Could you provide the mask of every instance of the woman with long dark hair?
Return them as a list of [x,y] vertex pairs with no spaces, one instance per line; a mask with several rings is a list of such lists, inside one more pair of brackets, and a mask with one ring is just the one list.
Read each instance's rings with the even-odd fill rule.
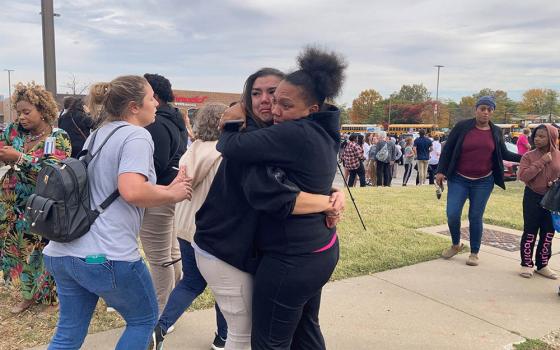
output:
[[72,157],[76,158],[78,154],[82,151],[85,141],[90,134],[90,131],[93,126],[93,120],[86,112],[84,108],[84,101],[80,98],[72,98],[72,102],[66,112],[62,114],[58,122],[59,127],[67,132],[71,142],[72,148]]
[[[224,131],[217,146],[225,158],[249,164],[267,164],[279,167],[286,171],[287,179],[306,192],[328,195],[337,169],[337,155],[340,143],[339,124],[340,113],[337,108],[325,103],[338,95],[342,86],[346,64],[337,54],[308,47],[298,58],[300,69],[287,75],[277,87],[274,96],[272,112],[275,125],[249,133]],[[333,272],[338,260],[338,241],[335,227],[326,227],[323,214],[293,215],[280,216],[266,213],[260,218],[255,247],[263,254],[254,279],[252,343],[252,349],[281,349],[300,348],[325,349],[325,343],[319,326],[318,317],[322,288]]]

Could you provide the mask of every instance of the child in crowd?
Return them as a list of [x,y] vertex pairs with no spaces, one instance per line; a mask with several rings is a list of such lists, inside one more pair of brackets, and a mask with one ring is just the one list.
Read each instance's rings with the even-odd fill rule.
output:
[[534,149],[524,154],[521,160],[519,171],[519,179],[526,184],[523,201],[523,207],[524,229],[520,245],[521,265],[520,276],[527,278],[533,277],[533,250],[538,232],[539,238],[536,255],[536,272],[549,279],[557,279],[557,274],[547,266],[551,256],[552,242],[555,233],[550,212],[540,206],[542,198],[554,181],[560,177],[560,153],[557,146],[558,131],[553,125],[540,125],[532,132],[532,138],[534,145]]

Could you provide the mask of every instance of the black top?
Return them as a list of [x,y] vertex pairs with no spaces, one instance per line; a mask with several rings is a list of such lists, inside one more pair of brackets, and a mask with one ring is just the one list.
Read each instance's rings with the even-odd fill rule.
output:
[[71,157],[75,158],[83,148],[85,141],[90,134],[90,130],[93,126],[93,121],[89,115],[82,111],[68,111],[62,115],[58,121],[58,127],[66,131],[70,139],[72,148]]
[[[196,214],[196,229],[194,240],[197,246],[240,270],[250,273],[255,273],[260,258],[254,245],[260,214],[257,210],[270,211],[285,217],[292,212],[299,189],[286,183],[279,173],[269,167],[257,166],[249,166],[240,162],[224,158],[219,167],[210,188],[205,202]],[[242,133],[251,133],[258,129],[257,125],[252,118],[247,118],[247,127]],[[253,199],[250,205],[247,199],[247,193],[250,189]]]
[[184,119],[180,111],[176,108],[172,107],[165,103],[164,105],[158,106],[154,122],[146,127],[152,137],[154,144],[154,163],[157,179],[157,184],[162,185],[169,185],[179,172],[172,167],[178,167],[179,161],[186,150],[187,146],[187,133]]
[[[217,148],[223,155],[225,159],[254,164],[269,164],[283,169],[286,173],[287,179],[303,191],[316,194],[329,195],[337,168],[337,155],[340,143],[339,124],[340,112],[335,106],[329,106],[327,110],[315,113],[306,118],[281,123],[249,133],[225,132],[220,137]],[[264,213],[261,217],[257,239],[257,248],[264,253],[296,255],[310,253],[329,244],[335,231],[326,227],[324,214],[290,215],[284,218]],[[251,201],[253,191],[260,192],[259,182],[251,187],[248,196]]]
[[[461,155],[463,142],[466,134],[476,126],[476,119],[472,118],[458,122],[451,131],[448,138],[443,147],[436,173],[441,173],[448,177],[453,177],[456,173],[456,168]],[[492,158],[494,183],[504,189],[505,189],[504,177],[503,176],[504,169],[503,160],[519,162],[521,158],[521,155],[508,151],[505,145],[501,129],[490,122],[492,134],[495,144],[495,149]]]

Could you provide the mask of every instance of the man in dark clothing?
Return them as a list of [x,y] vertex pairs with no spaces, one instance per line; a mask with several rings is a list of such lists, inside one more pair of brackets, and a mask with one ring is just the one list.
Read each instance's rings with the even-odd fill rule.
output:
[[[65,108],[58,120],[58,127],[66,131],[70,139],[72,150],[71,157],[76,158],[83,148],[85,141],[90,134],[90,131],[93,127],[93,119],[84,111],[84,103],[81,98],[67,97],[64,101],[64,106]],[[71,102],[71,105],[66,104]]]
[[428,163],[430,157],[430,153],[432,149],[432,142],[429,138],[425,136],[425,130],[421,129],[419,132],[420,137],[415,140],[413,149],[417,159],[419,181],[419,185],[423,185],[425,182],[427,177]]

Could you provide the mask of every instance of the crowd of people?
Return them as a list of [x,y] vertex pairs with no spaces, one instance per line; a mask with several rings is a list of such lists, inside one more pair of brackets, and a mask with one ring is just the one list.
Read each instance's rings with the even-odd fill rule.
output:
[[407,186],[413,169],[417,170],[416,185],[424,185],[427,179],[433,186],[442,146],[439,136],[429,137],[424,130],[420,130],[416,139],[411,136],[391,136],[384,132],[343,135],[341,146],[339,153],[339,159],[344,168],[344,179],[348,186],[353,187],[359,178],[360,187],[373,186],[381,186],[390,187],[394,178],[399,174],[398,166],[403,165],[402,186]]
[[[0,134],[0,162],[10,165],[0,189],[0,256],[4,281],[21,290],[21,301],[10,310],[17,315],[35,303],[59,304],[59,321],[48,349],[79,349],[83,343],[94,311],[100,298],[122,315],[127,325],[115,349],[160,349],[179,318],[208,285],[215,299],[216,328],[212,349],[326,349],[319,323],[321,292],[338,263],[339,249],[336,226],[344,209],[345,193],[331,186],[341,161],[348,186],[391,186],[399,165],[404,166],[402,186],[408,185],[413,169],[417,170],[416,185],[435,184],[441,191],[447,183],[447,219],[453,244],[441,254],[447,260],[461,252],[461,213],[468,198],[470,251],[466,265],[478,266],[485,207],[495,185],[504,188],[503,160],[520,162],[519,179],[526,184],[523,200],[524,229],[521,244],[521,277],[530,278],[534,272],[556,280],[556,273],[548,267],[554,230],[550,213],[538,204],[560,174],[557,128],[549,125],[539,126],[518,140],[518,154],[507,151],[501,131],[490,120],[497,105],[488,95],[477,100],[474,118],[458,122],[444,141],[420,131],[418,137],[392,137],[383,132],[340,138],[340,110],[327,102],[337,96],[342,88],[346,63],[339,54],[309,47],[298,56],[298,70],[286,74],[274,68],[262,68],[246,78],[241,101],[231,106],[211,102],[198,111],[193,126],[172,103],[174,98],[170,80],[158,74],[119,76],[110,82],[93,84],[87,99],[66,98],[60,115],[52,95],[35,83],[17,85],[11,101],[19,117]],[[87,167],[92,209],[116,192],[116,200],[94,220],[86,234],[69,242],[49,241],[31,232],[25,213],[27,199],[34,193],[40,169],[88,153],[96,155]],[[537,237],[536,271],[532,255]]]

